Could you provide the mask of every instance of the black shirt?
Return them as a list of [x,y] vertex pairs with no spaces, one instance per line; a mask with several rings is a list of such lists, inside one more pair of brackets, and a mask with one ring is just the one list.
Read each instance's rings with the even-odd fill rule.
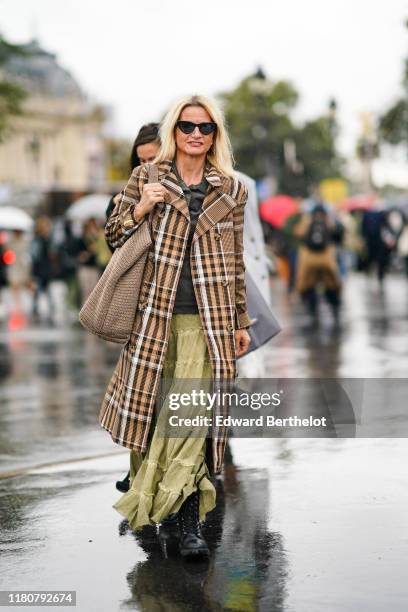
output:
[[191,243],[195,230],[199,216],[202,210],[203,201],[207,191],[208,183],[204,177],[199,185],[193,185],[187,186],[180,176],[174,164],[173,168],[188,204],[190,217],[190,223],[189,234],[184,258],[176,294],[173,314],[196,314],[199,312],[194,290],[191,271],[190,258]]

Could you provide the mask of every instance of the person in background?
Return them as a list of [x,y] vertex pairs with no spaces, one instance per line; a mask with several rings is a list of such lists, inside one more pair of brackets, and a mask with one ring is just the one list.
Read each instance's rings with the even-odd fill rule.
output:
[[[258,210],[258,200],[255,181],[245,174],[241,172],[237,172],[238,179],[247,186],[248,194],[248,199],[245,207],[244,220],[244,258],[246,273],[251,275],[267,304],[271,309],[271,291],[269,281],[269,271],[270,263],[265,248],[265,242]],[[265,358],[267,347],[261,347],[248,355],[244,356],[239,359],[237,364],[239,377],[252,378],[261,378],[265,376],[266,359]]]
[[7,281],[10,286],[16,311],[20,315],[23,311],[22,292],[24,288],[31,288],[31,263],[29,249],[29,242],[26,237],[24,232],[20,230],[15,230],[9,239],[7,245],[8,250],[14,254],[14,261],[7,266]]
[[38,316],[38,304],[41,293],[46,296],[48,303],[48,316],[51,317],[53,310],[53,302],[50,287],[50,283],[52,279],[52,270],[54,255],[52,248],[51,235],[51,225],[50,221],[47,217],[43,216],[36,220],[34,237],[31,243],[31,248],[32,278],[34,285],[34,289],[32,311],[33,316]]
[[62,275],[67,287],[67,305],[75,311],[75,320],[77,320],[77,312],[81,305],[80,293],[78,277],[78,257],[83,245],[82,239],[74,234],[72,220],[65,219],[64,224],[63,240],[59,248],[59,257],[61,264]]
[[330,217],[324,205],[316,205],[309,213],[305,213],[300,221],[293,229],[294,235],[300,239],[296,279],[296,288],[315,324],[318,319],[318,285],[323,285],[325,296],[331,307],[336,325],[338,322],[340,303],[341,281],[336,254],[336,245],[338,226]]
[[97,259],[97,243],[99,236],[99,229],[95,218],[89,218],[84,224],[82,236],[79,242],[78,253],[78,275],[81,297],[81,304],[85,301],[95,286],[100,276],[100,268]]
[[[4,255],[6,251],[5,246],[7,238],[6,232],[0,231],[0,307],[2,307],[3,288],[7,286],[7,270],[6,272],[7,265],[4,259]],[[0,312],[0,319],[3,315],[3,312]]]
[[351,270],[357,269],[358,263],[363,256],[364,250],[364,242],[361,236],[360,228],[361,220],[361,211],[347,211],[339,210],[337,213],[339,220],[344,229],[344,234],[341,246],[346,273]]
[[[132,147],[130,158],[130,171],[142,164],[153,162],[160,148],[159,127],[159,123],[149,123],[141,127]],[[106,216],[108,219],[115,206],[118,202],[121,194],[117,194],[111,198],[106,211]]]
[[362,234],[366,245],[367,261],[367,273],[374,266],[380,287],[382,291],[385,277],[389,269],[393,253],[396,251],[399,239],[403,229],[404,221],[402,214],[399,210],[391,209],[389,210],[371,211],[365,211],[363,217],[361,228]]
[[405,223],[399,238],[397,247],[397,251],[399,255],[402,259],[404,263],[404,269],[405,275],[408,279],[408,224],[406,219],[404,219],[404,223]]
[[289,271],[287,287],[287,291],[289,295],[293,292],[295,287],[296,273],[297,259],[299,244],[299,240],[293,233],[293,229],[299,222],[302,216],[302,212],[297,212],[288,217],[282,228],[287,238],[287,256]]
[[104,229],[98,225],[98,229],[97,234],[95,241],[95,250],[96,262],[101,274],[103,272],[111,257],[112,252],[107,243],[105,238]]

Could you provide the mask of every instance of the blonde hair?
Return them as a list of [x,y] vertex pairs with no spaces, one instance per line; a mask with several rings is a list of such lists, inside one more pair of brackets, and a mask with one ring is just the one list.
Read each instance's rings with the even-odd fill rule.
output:
[[169,160],[173,159],[176,153],[176,146],[175,133],[176,123],[179,119],[182,112],[186,107],[193,106],[199,106],[206,110],[212,120],[217,124],[217,128],[213,144],[207,154],[207,159],[222,175],[230,177],[234,176],[232,148],[226,128],[223,114],[216,102],[205,96],[197,95],[192,96],[186,96],[180,99],[170,108],[161,124],[159,134],[160,132],[161,147],[153,163],[159,163],[165,160]]

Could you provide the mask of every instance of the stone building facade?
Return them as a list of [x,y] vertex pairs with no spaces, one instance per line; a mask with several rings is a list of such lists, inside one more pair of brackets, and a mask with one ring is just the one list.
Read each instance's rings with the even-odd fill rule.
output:
[[106,174],[106,156],[103,129],[107,111],[89,101],[72,75],[57,63],[56,56],[42,49],[35,40],[25,46],[27,56],[15,56],[2,68],[6,78],[17,82],[27,91],[28,95],[23,105],[23,114],[14,118],[11,123],[11,132],[5,142],[0,144],[0,182],[22,190],[32,188],[43,193],[51,191],[88,191],[104,189]]

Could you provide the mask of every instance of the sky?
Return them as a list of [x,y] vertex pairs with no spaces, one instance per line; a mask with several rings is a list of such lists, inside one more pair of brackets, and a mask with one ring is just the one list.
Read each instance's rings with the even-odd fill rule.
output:
[[[408,34],[403,25],[408,15],[408,0],[285,0],[277,3],[272,0],[208,0],[201,2],[182,0],[117,0],[113,3],[100,0],[0,0],[0,32],[13,42],[21,43],[35,37],[45,49],[57,54],[59,62],[73,74],[87,94],[96,101],[110,107],[112,114],[111,128],[115,135],[133,138],[142,123],[157,120],[176,97],[189,93],[214,94],[234,88],[242,78],[253,73],[260,64],[271,80],[290,80],[300,92],[300,101],[295,115],[298,120],[306,120],[324,112],[331,97],[336,99],[341,130],[340,147],[344,154],[351,154],[361,127],[360,112],[380,113],[399,96],[404,57],[408,55]],[[384,161],[378,172],[395,174],[394,179],[405,180],[405,159],[395,156]]]

